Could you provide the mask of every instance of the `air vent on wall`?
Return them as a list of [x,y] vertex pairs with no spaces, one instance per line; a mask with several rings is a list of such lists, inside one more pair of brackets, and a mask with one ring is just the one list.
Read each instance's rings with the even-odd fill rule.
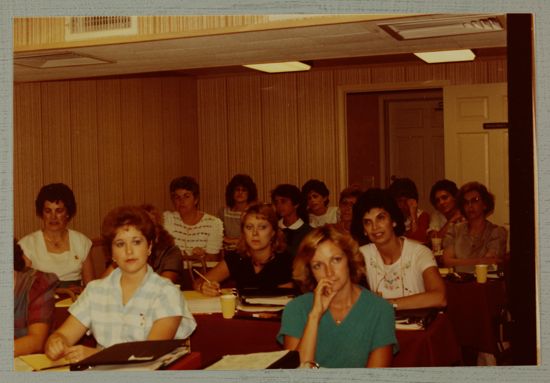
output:
[[76,17],[65,17],[65,41],[87,40],[110,37],[120,36],[137,35],[137,16],[80,16]]
[[64,67],[73,66],[89,65],[111,63],[111,61],[109,61],[90,56],[80,54],[73,52],[57,52],[53,53],[36,55],[17,55],[14,59],[15,64],[41,69]]
[[473,15],[465,16],[461,15],[459,16],[427,19],[416,21],[398,21],[386,24],[378,24],[382,29],[398,40],[404,40],[428,38],[457,35],[462,35],[476,33],[504,31],[504,27],[496,16],[480,15]]

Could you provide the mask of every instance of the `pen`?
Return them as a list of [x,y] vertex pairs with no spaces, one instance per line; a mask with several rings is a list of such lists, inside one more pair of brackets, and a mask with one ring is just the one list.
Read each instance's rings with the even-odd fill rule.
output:
[[[213,283],[201,273],[198,270],[194,269],[193,268],[193,272],[194,272],[205,281],[209,284],[211,285]],[[218,291],[221,291],[219,288]]]

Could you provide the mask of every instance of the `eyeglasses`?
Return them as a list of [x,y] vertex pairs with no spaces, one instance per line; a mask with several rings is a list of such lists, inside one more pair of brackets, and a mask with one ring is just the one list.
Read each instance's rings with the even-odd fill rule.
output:
[[481,202],[482,201],[480,197],[473,197],[475,198],[468,199],[464,199],[464,206],[467,206],[477,204]]

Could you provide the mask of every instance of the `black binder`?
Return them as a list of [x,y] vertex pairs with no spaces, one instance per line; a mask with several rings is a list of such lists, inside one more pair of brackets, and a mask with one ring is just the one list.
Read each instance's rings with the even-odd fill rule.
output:
[[187,347],[189,343],[188,339],[175,339],[171,340],[161,340],[139,341],[115,344],[79,362],[70,365],[70,371],[77,371],[90,369],[96,366],[107,365],[127,365],[150,362],[162,357],[180,347]]

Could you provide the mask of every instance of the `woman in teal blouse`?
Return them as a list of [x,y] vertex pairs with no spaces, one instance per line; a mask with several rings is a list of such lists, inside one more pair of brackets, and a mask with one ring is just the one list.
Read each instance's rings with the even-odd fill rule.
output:
[[288,303],[283,313],[281,328],[278,335],[278,340],[287,349],[299,351],[302,365],[343,368],[358,367],[387,367],[391,365],[393,353],[397,351],[393,306],[358,284],[365,272],[364,261],[357,244],[350,235],[341,231],[332,225],[327,225],[313,230],[304,239],[293,264],[293,277],[305,293]]

